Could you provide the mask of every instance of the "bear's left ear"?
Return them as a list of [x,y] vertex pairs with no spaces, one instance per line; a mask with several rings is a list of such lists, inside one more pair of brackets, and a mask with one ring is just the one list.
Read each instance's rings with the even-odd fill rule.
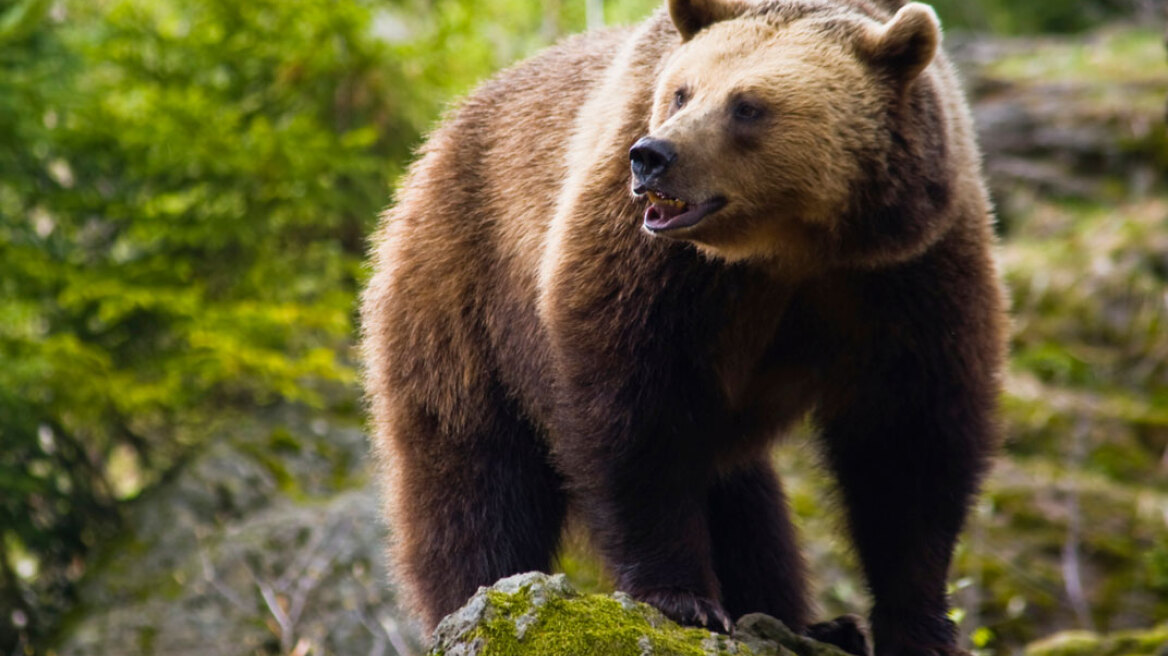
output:
[[681,35],[683,41],[688,41],[698,32],[712,24],[739,16],[746,8],[740,0],[668,0],[668,7],[670,18]]
[[862,37],[861,48],[874,64],[880,66],[904,83],[908,83],[917,77],[934,58],[941,39],[940,23],[933,9],[924,3],[912,2],[900,8],[892,19],[883,26],[873,28]]

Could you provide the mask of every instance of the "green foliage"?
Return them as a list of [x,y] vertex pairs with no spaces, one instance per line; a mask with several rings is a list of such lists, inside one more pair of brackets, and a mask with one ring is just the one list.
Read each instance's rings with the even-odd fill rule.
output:
[[[5,30],[0,64],[0,318],[0,618],[17,609],[28,630],[38,631],[84,569],[79,556],[114,525],[118,501],[134,495],[203,437],[198,429],[209,417],[282,399],[322,405],[331,386],[348,385],[356,378],[345,354],[352,330],[352,303],[366,234],[418,130],[395,108],[404,79],[400,67],[386,66],[390,48],[371,34],[372,9],[362,2],[166,1],[63,2],[24,30]],[[36,9],[26,2],[6,14]]]

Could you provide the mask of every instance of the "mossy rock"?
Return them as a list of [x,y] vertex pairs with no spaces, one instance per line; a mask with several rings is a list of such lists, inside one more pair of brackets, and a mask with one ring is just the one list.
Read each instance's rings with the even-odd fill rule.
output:
[[488,588],[481,588],[463,608],[444,619],[436,630],[430,656],[646,656],[650,655],[673,656],[739,655],[768,656],[848,656],[839,648],[796,635],[778,620],[758,613],[740,618],[733,638],[701,629],[682,627],[665,618],[659,611],[624,594],[580,594],[571,587],[564,576],[534,572],[505,578]]
[[1144,631],[1132,630],[1103,635],[1088,631],[1069,631],[1056,634],[1028,646],[1024,651],[1025,656],[1168,656],[1168,624],[1163,624],[1153,629]]

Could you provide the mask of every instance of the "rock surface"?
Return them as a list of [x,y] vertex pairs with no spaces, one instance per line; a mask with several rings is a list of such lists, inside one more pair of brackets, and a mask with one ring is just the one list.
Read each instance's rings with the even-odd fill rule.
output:
[[238,425],[129,512],[128,533],[108,548],[80,592],[80,601],[55,652],[63,656],[271,654],[420,654],[420,640],[398,607],[382,558],[385,540],[376,487],[364,479],[365,437],[358,429],[290,409],[251,425]]
[[621,593],[582,595],[575,591],[563,576],[533,572],[504,578],[492,586],[481,588],[463,608],[445,618],[436,629],[430,656],[718,656],[741,655],[768,656],[849,656],[838,648],[797,635],[776,619],[760,614],[747,615],[737,622],[733,638],[701,629],[681,627],[665,618],[660,612]]

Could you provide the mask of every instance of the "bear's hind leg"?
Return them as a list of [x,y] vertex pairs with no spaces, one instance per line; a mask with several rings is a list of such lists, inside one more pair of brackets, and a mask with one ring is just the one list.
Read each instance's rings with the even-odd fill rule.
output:
[[540,438],[503,398],[484,403],[473,425],[456,430],[443,426],[436,416],[417,406],[395,418],[393,449],[386,464],[391,471],[391,525],[397,574],[428,633],[442,617],[462,606],[477,589],[508,575],[535,570],[548,571],[560,537],[565,511],[565,497],[559,475],[549,465],[547,449]]
[[734,620],[747,613],[760,612],[776,617],[796,631],[805,630],[809,618],[804,564],[797,548],[794,529],[790,522],[785,499],[778,479],[769,462],[763,457],[744,468],[719,476],[711,488],[709,520],[715,572],[720,582],[724,607]]

